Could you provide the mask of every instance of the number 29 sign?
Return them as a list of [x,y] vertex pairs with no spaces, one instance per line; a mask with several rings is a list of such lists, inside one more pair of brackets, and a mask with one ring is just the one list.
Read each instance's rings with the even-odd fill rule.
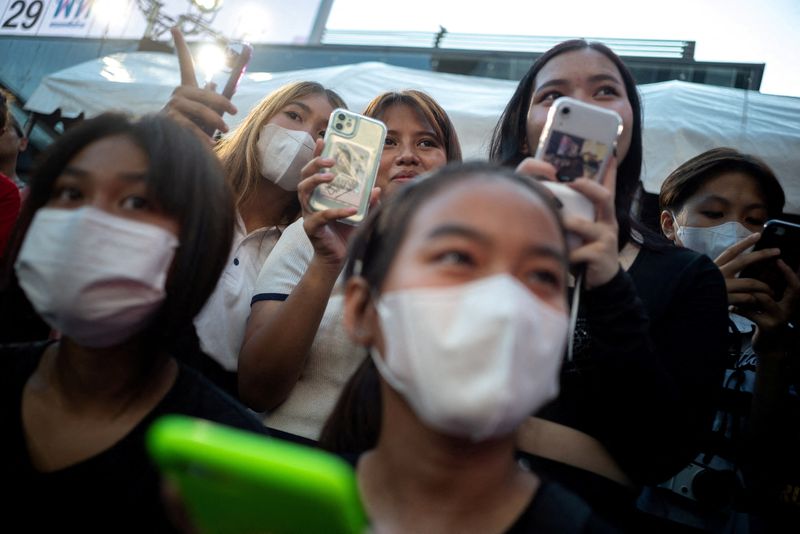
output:
[[135,6],[135,0],[0,0],[0,35],[39,36],[93,37],[140,38],[146,26],[144,17]]

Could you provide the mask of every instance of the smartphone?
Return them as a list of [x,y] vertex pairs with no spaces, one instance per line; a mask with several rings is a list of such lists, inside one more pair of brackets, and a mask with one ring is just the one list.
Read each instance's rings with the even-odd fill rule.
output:
[[334,534],[361,534],[367,530],[367,519],[360,500],[354,469],[342,459],[321,450],[182,415],[168,415],[160,418],[147,430],[147,450],[165,477],[177,485],[187,512],[197,530],[207,534],[241,534],[259,532],[278,534],[299,534],[324,532]]
[[313,191],[309,202],[311,208],[317,211],[336,208],[357,208],[358,212],[340,221],[356,226],[363,221],[368,211],[370,195],[375,183],[386,136],[386,127],[382,122],[344,109],[335,109],[331,114],[325,136],[325,144],[321,156],[335,159],[336,163],[329,171],[334,174],[334,178],[330,183],[322,184]]
[[540,137],[535,156],[555,166],[557,179],[562,182],[569,182],[581,177],[600,180],[614,151],[618,137],[622,130],[623,125],[621,117],[616,112],[568,97],[560,97],[554,101],[548,113],[548,117]]
[[[215,78],[219,76],[224,77],[224,85],[221,94],[230,100],[235,93],[239,83],[245,72],[252,57],[253,49],[249,43],[242,41],[228,41],[225,46],[224,59],[224,68],[211,79],[207,82],[216,82]],[[203,127],[203,129],[209,136],[213,136],[215,132],[213,128]],[[221,84],[217,82],[217,87]]]
[[[754,251],[777,247],[781,252],[779,258],[795,272],[800,271],[800,224],[793,223],[788,221],[773,219],[765,223],[759,240],[754,247]],[[771,258],[747,266],[739,273],[739,278],[751,278],[759,280],[767,284],[772,289],[775,300],[780,300],[786,288],[786,279],[776,262],[777,258]]]

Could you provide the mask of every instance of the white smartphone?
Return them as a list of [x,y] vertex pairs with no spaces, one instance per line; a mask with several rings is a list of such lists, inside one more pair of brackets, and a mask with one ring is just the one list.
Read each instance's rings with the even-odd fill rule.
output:
[[[593,221],[596,217],[594,206],[588,198],[569,187],[567,183],[581,177],[600,180],[604,174],[623,126],[622,119],[616,112],[568,97],[560,97],[554,101],[548,113],[548,117],[539,139],[535,157],[555,166],[558,182],[546,181],[542,182],[555,196],[560,205],[563,215],[577,216]],[[568,232],[567,243],[570,250],[578,248],[582,243],[581,237]]]
[[603,175],[616,146],[617,139],[622,130],[622,119],[616,112],[568,97],[560,97],[554,101],[548,113],[548,117],[539,140],[535,157],[543,160],[555,166],[557,179],[562,182],[569,182],[581,177],[599,180]]
[[375,183],[386,136],[386,127],[382,122],[344,109],[335,109],[331,114],[325,136],[325,145],[321,156],[335,159],[336,163],[329,171],[335,175],[331,182],[318,186],[313,192],[309,202],[311,208],[317,211],[338,208],[357,208],[358,212],[340,221],[356,226],[363,221],[368,211],[370,195]]

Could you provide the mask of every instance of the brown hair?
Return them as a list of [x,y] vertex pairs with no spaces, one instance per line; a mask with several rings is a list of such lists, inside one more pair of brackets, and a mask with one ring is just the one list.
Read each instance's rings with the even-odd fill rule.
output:
[[768,215],[772,217],[779,216],[785,205],[785,195],[783,189],[774,173],[764,161],[753,155],[742,153],[730,147],[721,147],[706,151],[690,159],[682,164],[669,175],[662,184],[659,196],[659,210],[668,210],[679,211],[687,200],[695,194],[701,186],[710,180],[728,172],[740,172],[754,178],[765,197]]
[[429,95],[421,91],[410,89],[397,92],[391,91],[380,94],[367,104],[363,114],[380,120],[388,109],[396,105],[405,105],[417,111],[420,115],[433,129],[445,150],[448,162],[460,162],[462,158],[462,151],[454,125],[444,109]]

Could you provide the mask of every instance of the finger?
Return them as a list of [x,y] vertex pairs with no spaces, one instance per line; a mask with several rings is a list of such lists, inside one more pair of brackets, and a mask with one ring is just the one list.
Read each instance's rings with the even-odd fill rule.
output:
[[202,127],[206,127],[209,131],[218,130],[226,133],[229,129],[222,117],[211,109],[204,105],[187,99],[173,99],[169,104],[167,108],[167,113],[176,119],[179,114]]
[[726,264],[720,267],[720,269],[725,276],[733,276],[742,271],[745,267],[780,255],[780,250],[776,248],[769,248],[741,255],[732,260]]
[[324,150],[325,143],[324,139],[317,139],[315,143],[315,148],[313,153],[314,157],[317,157],[321,155],[323,148]]
[[601,185],[608,191],[611,193],[612,201],[616,192],[616,184],[618,165],[616,156],[612,156],[609,160],[606,170],[600,181]]
[[333,223],[339,219],[348,217],[358,212],[357,208],[336,208],[315,212],[304,218],[304,228],[309,236],[315,236],[325,225]]
[[237,113],[238,109],[233,105],[231,101],[222,95],[215,92],[209,89],[201,89],[196,87],[180,86],[173,91],[171,99],[184,99],[198,103],[210,108],[215,112],[221,115],[226,112],[233,115]]
[[762,293],[772,295],[772,290],[767,284],[759,280],[744,278],[734,278],[730,279],[726,279],[726,289],[728,293]]
[[616,215],[614,211],[614,193],[601,184],[593,180],[586,178],[579,178],[568,184],[570,188],[586,196],[594,205],[596,216],[595,220],[599,222],[610,223],[616,225]]
[[180,67],[181,85],[185,85],[194,87],[198,87],[195,74],[192,56],[183,36],[177,26],[173,26],[170,30],[174,41]]
[[302,176],[305,180],[315,174],[322,173],[335,164],[335,160],[331,158],[313,157],[301,170],[301,178]]
[[787,283],[787,287],[794,289],[800,289],[800,276],[791,269],[782,259],[778,259],[776,263],[778,267],[784,275],[784,277]]
[[379,187],[374,187],[371,192],[369,201],[368,205],[370,209],[372,208],[380,202],[381,188]]
[[748,248],[754,245],[760,237],[761,233],[754,233],[737,243],[728,248],[724,251],[714,260],[717,265],[721,267],[725,264],[731,261],[743,253]]
[[545,179],[551,181],[558,181],[556,175],[556,170],[554,166],[546,162],[531,157],[527,157],[518,164],[515,170],[516,173],[521,175],[539,179]]
[[210,136],[201,128],[197,124],[187,117],[183,115],[170,110],[171,111],[167,111],[167,115],[173,119],[183,127],[189,130],[197,136],[202,141],[210,147],[214,145],[215,143],[214,139]]

